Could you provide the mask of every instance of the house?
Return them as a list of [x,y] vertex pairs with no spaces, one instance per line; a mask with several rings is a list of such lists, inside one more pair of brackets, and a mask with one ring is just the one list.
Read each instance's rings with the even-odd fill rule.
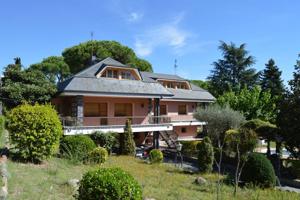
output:
[[206,123],[195,120],[193,114],[198,106],[205,106],[216,99],[209,92],[190,83],[186,80],[176,75],[153,73],[140,71],[137,69],[129,67],[111,58],[107,58],[96,63],[66,80],[58,84],[58,96],[51,101],[55,104],[62,120],[65,135],[86,134],[90,134],[96,131],[108,132],[111,131],[121,133],[124,131],[124,126],[127,119],[131,120],[133,132],[137,143],[142,143],[152,141],[154,136],[154,141],[158,141],[159,135],[166,140],[177,139],[192,139],[196,137],[198,130]]

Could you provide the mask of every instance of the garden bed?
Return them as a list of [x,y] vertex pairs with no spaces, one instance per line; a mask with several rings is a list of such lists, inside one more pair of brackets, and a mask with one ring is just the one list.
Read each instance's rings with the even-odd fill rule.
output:
[[[147,164],[141,160],[125,156],[111,156],[108,160],[102,167],[120,167],[133,175],[138,181],[142,185],[144,197],[153,198],[157,200],[176,199],[194,200],[203,199],[216,199],[216,189],[215,185],[216,175],[214,174],[202,175],[207,179],[209,183],[201,186],[194,184],[194,181],[200,174],[188,174],[170,164],[153,165]],[[73,189],[65,183],[71,179],[80,179],[83,173],[90,169],[98,167],[87,165],[76,165],[72,164],[66,160],[57,158],[53,158],[41,165],[26,164],[9,161],[8,164],[10,170],[9,189],[9,199],[19,199],[17,200],[33,199],[50,200],[48,199],[63,200],[73,199]],[[300,195],[296,193],[285,192],[269,189],[261,190],[262,189],[241,189],[236,199],[299,199]],[[222,190],[223,199],[234,199],[232,194],[233,190],[233,186],[223,185]]]

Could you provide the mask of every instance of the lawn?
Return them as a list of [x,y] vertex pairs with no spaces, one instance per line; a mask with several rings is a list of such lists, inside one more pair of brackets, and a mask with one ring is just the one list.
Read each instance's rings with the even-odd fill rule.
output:
[[[155,165],[146,164],[141,160],[130,157],[122,156],[112,156],[102,167],[120,167],[129,172],[136,178],[143,188],[144,197],[153,198],[157,200],[178,199],[183,200],[216,199],[215,190],[215,185],[216,175],[212,174],[207,175],[203,175],[210,183],[204,186],[200,186],[193,183],[195,179],[200,174],[187,174],[172,165],[167,164]],[[70,178],[80,178],[85,171],[95,168],[100,166],[76,165],[72,164],[66,160],[57,158],[53,158],[41,165],[25,164],[8,161],[8,169],[10,173],[9,184],[9,200],[16,199],[21,200],[25,199],[36,200],[63,200],[73,199],[72,195],[73,191],[66,183]],[[267,199],[300,199],[299,194],[268,189],[269,190],[253,189],[241,189],[237,197],[233,198],[232,194],[233,188],[232,186],[223,185],[222,199]]]

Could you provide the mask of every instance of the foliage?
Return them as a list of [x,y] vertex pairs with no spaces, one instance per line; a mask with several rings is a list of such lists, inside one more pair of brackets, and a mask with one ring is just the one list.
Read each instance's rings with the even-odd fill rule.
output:
[[199,108],[196,112],[194,116],[197,120],[207,122],[206,128],[207,126],[208,135],[216,146],[218,142],[222,142],[224,140],[225,132],[230,129],[234,129],[239,128],[239,127],[244,121],[245,120],[243,116],[240,112],[232,110],[232,109],[227,106],[223,107],[220,106],[216,104],[215,105],[211,105],[206,108]]
[[70,70],[68,64],[66,64],[63,57],[57,56],[50,56],[50,57],[43,59],[43,61],[39,63],[34,64],[30,66],[31,69],[38,70],[44,73],[47,78],[53,83],[62,81],[70,75]]
[[223,148],[225,143],[224,138],[225,140],[225,132],[230,129],[234,129],[238,128],[243,123],[245,119],[243,115],[239,112],[233,110],[227,106],[223,107],[219,106],[217,103],[206,108],[202,108],[198,109],[194,116],[197,120],[207,122],[207,130],[208,136],[212,139],[213,145],[216,149],[215,153],[217,154],[216,164],[218,169],[217,194],[217,199],[219,199],[221,194],[221,166],[222,162]]
[[244,88],[238,93],[228,92],[224,94],[217,99],[217,103],[223,106],[228,105],[234,110],[239,111],[245,116],[247,120],[256,119],[260,119],[266,121],[275,121],[277,113],[276,110],[276,105],[274,100],[271,96],[270,92],[262,92],[261,88],[257,86],[253,87],[255,88],[250,89]]
[[107,151],[110,152],[112,151],[113,146],[115,146],[117,142],[117,138],[114,136],[119,133],[108,132],[110,133],[105,133],[97,131],[91,135],[91,137],[95,143],[99,146],[106,148]]
[[84,174],[82,180],[80,181],[77,199],[80,200],[97,200],[101,199],[106,200],[114,200],[118,199],[127,200],[142,200],[142,189],[138,182],[133,178],[133,176],[119,168],[104,168],[96,170],[87,172],[88,173]]
[[92,150],[92,151],[88,153],[88,159],[89,163],[100,164],[104,163],[108,158],[108,153],[106,149],[102,147],[97,147]]
[[273,167],[271,163],[264,155],[256,153],[252,153],[248,158],[241,176],[241,179],[247,183],[250,183],[264,188],[271,187],[275,186],[276,180],[275,173]]
[[62,128],[61,123],[58,116],[56,112],[52,106],[48,105],[40,105],[36,104],[33,106],[26,104],[24,104],[13,109],[8,113],[7,118],[7,129],[9,130],[11,142],[14,146],[18,153],[21,158],[30,161],[40,161],[51,156],[58,148],[60,138],[62,134]]
[[126,122],[125,128],[124,129],[124,133],[121,133],[119,137],[120,149],[119,153],[122,155],[135,155],[135,142],[134,142],[132,130],[131,125],[131,121],[128,119]]
[[4,132],[5,124],[5,117],[2,115],[0,115],[0,135],[2,135],[3,130]]
[[208,90],[209,90],[210,86],[210,82],[209,81],[195,80],[190,80],[191,83],[203,89]]
[[11,64],[6,67],[4,72],[4,76],[2,79],[2,87],[0,87],[0,96],[3,100],[4,105],[9,108],[11,108],[21,104],[24,101],[32,104],[36,102],[39,103],[43,103],[48,102],[51,98],[57,91],[55,84],[48,80],[44,74],[40,71],[31,69],[27,69],[23,70],[19,59],[18,62],[20,64]]
[[283,79],[282,81],[281,76],[282,72],[279,69],[275,64],[275,61],[272,59],[270,59],[266,65],[265,63],[266,68],[262,71],[260,79],[260,84],[263,92],[265,92],[269,91],[271,95],[272,99],[274,97],[278,98],[278,100],[282,99],[283,96],[285,91],[283,83]]
[[96,148],[96,146],[92,139],[88,136],[84,135],[77,135],[73,136],[66,136],[61,139],[60,150],[60,152],[62,156],[71,160],[75,162],[81,162],[86,161],[89,153]]
[[[289,82],[290,88],[290,92],[287,92],[283,101],[280,108],[280,112],[277,119],[277,123],[280,129],[280,134],[288,151],[291,152],[292,156],[296,158],[300,158],[300,136],[299,132],[300,128],[300,122],[299,124],[300,118],[300,60],[298,60],[295,66],[295,70],[293,75],[293,79]],[[300,54],[299,57],[300,59]]]
[[257,142],[257,136],[255,132],[251,129],[241,128],[237,130],[230,130],[226,131],[225,142],[226,140],[226,148],[230,153],[234,153],[237,161],[235,173],[235,184],[234,195],[238,194],[237,193],[238,188],[241,174],[244,166],[249,154],[253,152],[256,146]]
[[242,88],[246,86],[250,88],[254,86],[257,82],[258,76],[254,68],[250,68],[255,62],[253,57],[249,55],[249,52],[245,49],[246,45],[242,44],[238,47],[233,43],[228,44],[222,41],[218,49],[221,50],[223,58],[213,63],[214,68],[211,72],[211,74],[208,78],[211,84],[211,90],[213,95],[217,96],[221,95],[225,92],[231,91],[238,92]]
[[210,137],[204,137],[202,142],[198,144],[198,160],[199,170],[202,172],[208,173],[212,171],[213,167],[214,155],[213,147],[210,139],[208,138]]
[[151,163],[161,163],[163,160],[163,153],[158,149],[153,149],[150,151],[149,158]]
[[290,159],[288,159],[284,161],[284,165],[288,170],[291,174],[293,176],[298,179],[300,178],[300,160]]
[[187,156],[193,156],[197,157],[198,155],[198,145],[202,142],[200,141],[180,141],[180,142],[182,145],[182,153]]
[[115,41],[109,41],[104,40],[100,41],[90,41],[65,49],[62,54],[66,63],[70,66],[70,71],[74,74],[84,69],[91,64],[91,58],[94,54],[98,59],[103,59],[107,57],[110,57],[124,64],[128,64],[134,67],[136,67],[144,71],[153,71],[150,63],[137,57],[132,49],[126,46],[124,46],[119,43]]

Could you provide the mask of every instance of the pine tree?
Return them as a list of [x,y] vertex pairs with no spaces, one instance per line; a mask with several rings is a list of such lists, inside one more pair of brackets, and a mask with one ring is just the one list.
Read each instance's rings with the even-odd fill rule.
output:
[[134,142],[132,130],[131,125],[131,121],[128,119],[126,122],[125,128],[124,129],[124,133],[121,133],[119,138],[120,140],[120,154],[123,155],[135,155],[135,142]]
[[260,78],[261,80],[261,87],[263,92],[269,91],[271,93],[272,97],[277,97],[281,99],[283,95],[285,90],[284,89],[283,80],[282,82],[281,76],[282,72],[279,69],[275,64],[275,60],[271,59],[265,64],[266,68],[263,71]]
[[227,44],[222,41],[218,49],[221,50],[223,58],[213,63],[214,68],[211,72],[211,75],[207,78],[211,83],[212,91],[215,96],[218,96],[222,94],[231,90],[237,93],[241,88],[245,87],[252,87],[256,84],[258,79],[258,75],[254,69],[250,67],[255,63],[254,59],[245,48],[246,46],[244,43],[237,47],[234,43]]
[[[295,67],[294,65],[295,70],[293,74],[293,80],[289,81],[290,88],[294,95],[295,96],[296,96],[300,97],[300,60],[297,60],[296,63]],[[300,54],[299,53],[298,58],[300,58]]]

